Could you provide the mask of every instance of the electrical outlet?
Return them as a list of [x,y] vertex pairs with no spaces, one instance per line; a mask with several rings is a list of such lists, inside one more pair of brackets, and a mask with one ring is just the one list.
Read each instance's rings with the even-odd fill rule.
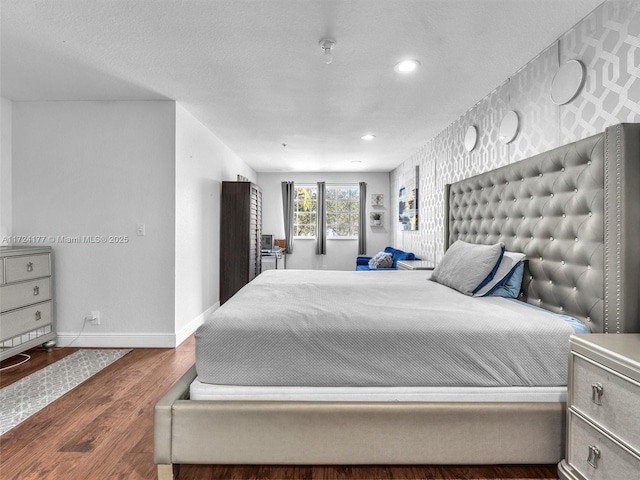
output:
[[100,325],[100,312],[98,311],[91,311],[89,315],[85,317],[85,322],[89,323],[93,325]]
[[146,227],[144,223],[138,223],[136,226],[136,232],[137,236],[145,236],[146,234]]

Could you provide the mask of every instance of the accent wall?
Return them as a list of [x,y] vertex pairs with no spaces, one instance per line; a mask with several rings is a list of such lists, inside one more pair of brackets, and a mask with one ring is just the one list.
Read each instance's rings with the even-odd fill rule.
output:
[[[391,194],[395,196],[391,204],[393,237],[395,247],[438,261],[445,252],[444,227],[444,189],[446,185],[601,132],[608,126],[623,122],[640,122],[640,2],[633,0],[608,0],[491,92],[391,172],[390,184]],[[416,166],[420,166],[419,199],[420,225],[418,232],[400,231],[397,225],[398,210],[397,193],[403,176]],[[560,65],[571,59],[580,60],[586,67],[586,84],[574,100],[562,106],[554,105],[549,96],[552,80]],[[505,145],[498,140],[498,132],[502,118],[510,110],[516,111],[520,120],[519,133],[513,142]],[[474,125],[479,129],[476,148],[469,152],[464,147],[464,138],[468,127]]]

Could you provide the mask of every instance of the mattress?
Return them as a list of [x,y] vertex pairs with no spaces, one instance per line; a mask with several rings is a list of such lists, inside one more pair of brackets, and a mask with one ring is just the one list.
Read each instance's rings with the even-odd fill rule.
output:
[[196,378],[190,385],[190,400],[236,401],[324,401],[347,402],[359,401],[364,402],[566,402],[567,388],[562,386],[550,387],[324,387],[280,386],[248,386],[218,385],[203,383]]
[[243,288],[208,318],[196,331],[196,368],[200,382],[220,385],[327,386],[478,386],[482,387],[539,386],[564,386],[567,380],[568,339],[574,330],[552,313],[498,297],[470,297],[429,280],[424,271],[352,272],[301,270],[272,270],[263,273]]

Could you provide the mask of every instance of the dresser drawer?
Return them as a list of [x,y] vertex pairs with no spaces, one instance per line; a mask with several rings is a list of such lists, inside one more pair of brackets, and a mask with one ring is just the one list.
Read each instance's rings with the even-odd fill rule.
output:
[[640,396],[640,386],[634,381],[579,356],[574,356],[573,367],[573,390],[571,400],[571,405],[585,416],[615,435],[640,453],[640,417],[638,403]]
[[4,313],[0,315],[0,329],[2,340],[8,339],[44,326],[52,323],[52,312],[51,301],[42,303]]
[[634,455],[619,444],[591,426],[574,414],[570,414],[570,439],[568,453],[569,464],[585,478],[589,480],[640,480],[640,458]]
[[36,254],[34,255],[28,255],[9,257],[5,258],[6,266],[6,283],[32,279],[51,275],[50,260],[49,254]]
[[51,287],[50,278],[43,278],[41,279],[0,286],[0,299],[1,311],[3,312],[26,306],[51,299]]

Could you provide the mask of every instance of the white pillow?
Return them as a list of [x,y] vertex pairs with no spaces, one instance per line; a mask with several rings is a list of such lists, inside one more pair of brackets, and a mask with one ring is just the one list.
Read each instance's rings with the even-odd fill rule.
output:
[[502,243],[492,245],[472,244],[459,240],[451,245],[431,275],[431,280],[455,289],[467,295],[472,295],[477,288],[484,282],[492,278],[504,251],[504,247]]
[[517,252],[511,252],[505,251],[501,259],[500,263],[496,272],[492,279],[475,292],[473,296],[484,296],[494,287],[502,282],[525,257],[525,254]]

